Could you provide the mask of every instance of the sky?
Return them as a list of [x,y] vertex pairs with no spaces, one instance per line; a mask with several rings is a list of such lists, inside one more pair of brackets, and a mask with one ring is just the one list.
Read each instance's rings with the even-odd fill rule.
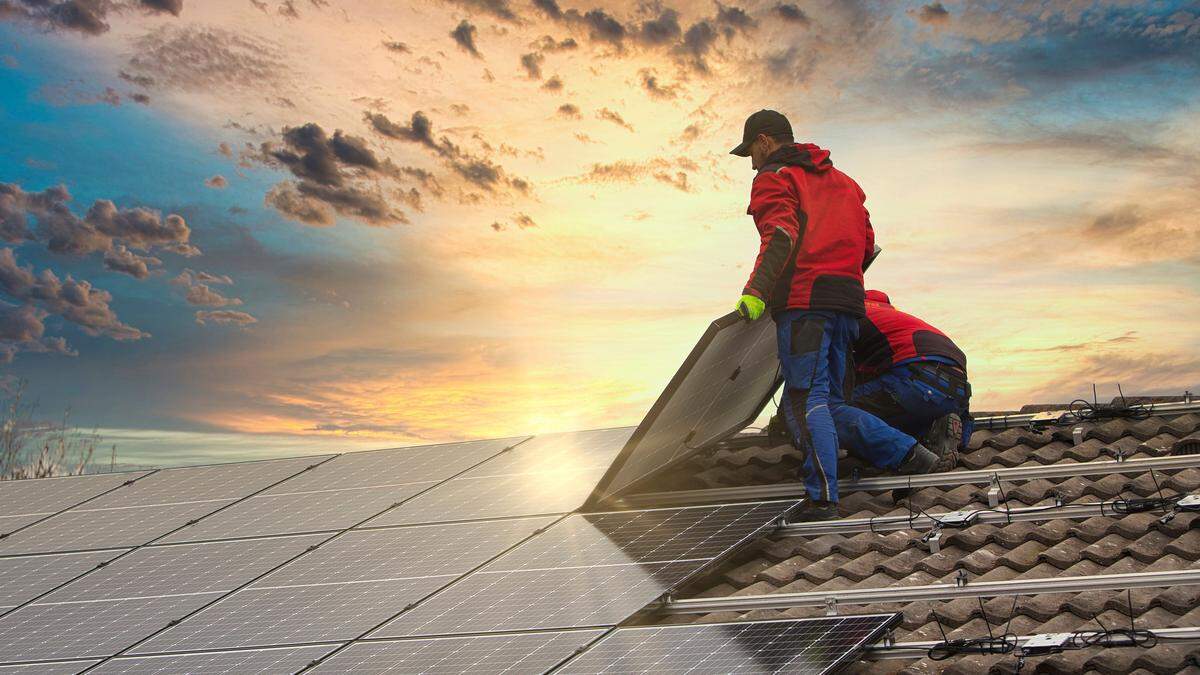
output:
[[124,458],[153,463],[417,443],[637,424],[708,323],[734,306],[757,251],[757,234],[745,209],[753,173],[748,160],[729,155],[748,113],[768,107],[787,113],[798,138],[831,149],[833,163],[862,184],[882,253],[866,283],[949,334],[967,354],[977,410],[995,410],[1086,395],[1170,393],[1200,387],[1200,160],[1200,5],[1193,2],[870,2],[858,0],[735,2],[598,2],[591,0],[0,0],[0,378],[24,381],[43,411],[69,408],[77,424],[101,429]]

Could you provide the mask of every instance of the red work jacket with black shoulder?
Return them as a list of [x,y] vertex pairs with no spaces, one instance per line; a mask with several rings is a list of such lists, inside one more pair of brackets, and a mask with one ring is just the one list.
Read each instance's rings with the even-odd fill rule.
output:
[[770,155],[754,179],[747,213],[753,217],[761,238],[761,246],[752,272],[743,292],[763,299],[773,312],[788,309],[830,310],[864,316],[863,263],[874,250],[874,235],[864,203],[865,195],[857,183],[832,165],[827,151],[809,142],[784,145]]
[[901,311],[892,306],[887,295],[881,291],[869,290],[866,294],[866,317],[860,320],[860,335],[854,346],[854,354],[856,369],[861,381],[878,376],[902,362],[927,357],[939,357],[949,360],[966,372],[966,356],[946,334],[921,319]]

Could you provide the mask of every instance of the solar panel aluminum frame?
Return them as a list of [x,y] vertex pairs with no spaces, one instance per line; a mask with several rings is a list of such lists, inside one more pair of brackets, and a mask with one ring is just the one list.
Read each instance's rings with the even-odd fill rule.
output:
[[[645,437],[673,396],[683,383],[719,332],[744,321],[740,314],[734,311],[713,321],[681,365],[609,468],[605,473],[580,511],[585,512],[601,510],[606,503],[620,495],[632,493],[655,477],[685,461],[696,452],[737,433],[753,422],[772,399],[782,382],[782,374],[778,372],[772,385],[761,398],[747,417],[732,426],[702,440],[694,446],[693,452],[681,454],[643,476],[614,490],[607,489],[637,449],[638,444]],[[766,321],[770,317],[764,317],[759,321]]]
[[735,626],[740,627],[787,623],[795,624],[816,623],[857,618],[874,619],[879,618],[880,622],[851,648],[828,664],[821,672],[828,675],[837,672],[854,660],[861,658],[873,644],[887,640],[892,632],[901,622],[903,614],[899,613],[880,613],[874,614],[829,616],[803,619],[777,619],[762,621],[735,621],[712,623],[665,625],[651,625],[618,627],[548,672],[555,673],[571,673],[573,663],[586,660],[589,654],[601,650],[607,641],[615,639],[618,635],[633,633],[639,631],[652,631],[660,633],[668,633],[672,631],[701,630],[715,629],[722,626]]

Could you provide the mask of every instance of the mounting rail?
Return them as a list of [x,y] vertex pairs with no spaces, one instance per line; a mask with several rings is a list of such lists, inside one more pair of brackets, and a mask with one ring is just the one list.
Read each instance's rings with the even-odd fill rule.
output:
[[666,614],[697,614],[727,611],[776,610],[797,607],[823,607],[835,614],[837,605],[858,605],[884,603],[901,603],[929,600],[949,600],[964,598],[1075,592],[1200,584],[1200,569],[1187,570],[998,581],[969,581],[958,583],[903,587],[862,588],[794,593],[772,593],[763,595],[665,600],[655,608]]
[[[909,476],[884,476],[838,481],[839,491],[878,491],[894,489],[954,486],[973,484],[986,484],[999,481],[1024,481],[1042,478],[1064,478],[1103,474],[1126,474],[1200,467],[1200,455],[1180,455],[1113,461],[1097,461],[966,471],[955,471]],[[765,485],[666,492],[641,493],[621,498],[622,505],[632,507],[673,506],[804,497],[803,483],[779,483]]]
[[[1078,418],[1067,409],[1033,413],[1023,413],[978,417],[973,417],[975,430],[986,429],[990,430],[1039,425],[1063,425],[1079,422]],[[1141,404],[1152,414],[1181,414],[1191,412],[1200,412],[1200,402],[1185,400],[1177,402]]]
[[[943,643],[937,641],[916,641],[869,645],[865,649],[861,659],[872,661],[900,659],[918,659],[926,657],[930,649]],[[1176,628],[1157,628],[1147,629],[1160,639],[1173,644],[1183,645],[1200,643],[1200,627],[1180,627]],[[1040,635],[1026,635],[1015,638],[1018,649]],[[1083,638],[1102,635],[1101,631],[1086,631],[1076,633]],[[1121,637],[1113,637],[1115,643],[1120,643]]]

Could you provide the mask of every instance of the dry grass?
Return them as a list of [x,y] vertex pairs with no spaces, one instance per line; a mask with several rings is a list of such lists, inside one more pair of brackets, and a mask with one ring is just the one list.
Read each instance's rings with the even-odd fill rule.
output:
[[[98,433],[81,431],[70,423],[70,410],[64,412],[60,422],[46,421],[37,419],[37,404],[25,401],[26,381],[22,379],[10,384],[4,391],[0,411],[0,480],[8,480],[84,474],[95,469],[94,459],[97,447],[103,442]],[[115,446],[113,446],[108,463],[111,470],[115,462]]]

